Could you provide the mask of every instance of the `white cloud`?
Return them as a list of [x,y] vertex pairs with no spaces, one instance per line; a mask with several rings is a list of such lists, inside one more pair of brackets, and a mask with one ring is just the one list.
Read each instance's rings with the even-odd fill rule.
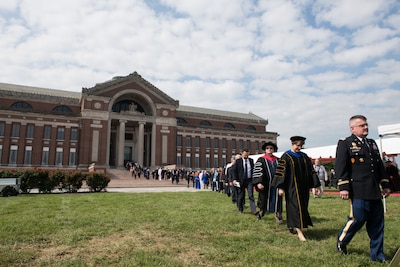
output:
[[[280,133],[278,146],[282,149],[289,146],[289,136],[297,134],[306,135],[308,147],[334,144],[339,137],[348,135],[347,119],[353,114],[362,113],[368,117],[371,125],[397,123],[400,106],[393,103],[393,99],[399,98],[400,46],[400,17],[395,11],[400,9],[399,1],[389,0],[363,1],[289,0],[251,1],[241,0],[201,1],[167,0],[154,1],[132,0],[109,1],[105,0],[40,0],[34,1],[20,0],[0,2],[0,82],[20,84],[76,91],[110,79],[115,76],[123,76],[136,71],[147,80],[182,104],[248,113],[250,111],[269,120],[267,130]],[[371,130],[371,137],[377,136],[373,126]]]

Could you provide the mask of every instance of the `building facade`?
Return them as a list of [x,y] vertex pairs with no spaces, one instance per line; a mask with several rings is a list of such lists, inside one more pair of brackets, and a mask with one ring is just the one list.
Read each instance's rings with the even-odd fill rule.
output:
[[86,169],[90,164],[95,163],[96,169],[123,168],[127,160],[136,162],[143,166],[154,168],[167,165],[176,165],[180,167],[204,169],[223,166],[230,161],[231,156],[246,148],[253,154],[261,153],[261,144],[266,141],[276,142],[277,133],[265,131],[268,121],[251,113],[232,112],[179,105],[179,101],[172,98],[141,77],[135,72],[127,76],[117,77],[89,88],[82,88],[82,93],[0,83],[0,168],[28,167]]

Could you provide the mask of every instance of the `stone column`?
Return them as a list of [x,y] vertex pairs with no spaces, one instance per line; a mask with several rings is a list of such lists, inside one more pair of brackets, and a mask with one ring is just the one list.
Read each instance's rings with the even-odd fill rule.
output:
[[138,146],[138,162],[140,166],[143,166],[144,148],[144,128],[145,122],[139,122],[138,140],[137,144]]
[[125,120],[119,120],[120,126],[119,124],[118,141],[118,157],[117,166],[120,167],[124,167],[124,156],[125,138],[125,125],[127,121]]
[[152,127],[151,138],[151,166],[154,167],[156,162],[156,130],[156,123],[153,123]]

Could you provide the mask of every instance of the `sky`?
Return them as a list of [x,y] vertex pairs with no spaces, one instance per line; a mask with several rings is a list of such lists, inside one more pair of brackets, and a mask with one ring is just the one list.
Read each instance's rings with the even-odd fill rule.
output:
[[0,82],[80,92],[116,76],[125,76],[135,72],[183,105],[255,114],[268,120],[267,131],[278,132],[278,150],[290,149],[290,136],[301,135],[307,137],[305,148],[334,145],[339,139],[350,135],[348,120],[352,115],[361,114],[367,116],[370,127],[370,138],[378,139],[377,126],[400,123],[400,1],[396,0],[227,0],[51,0],[1,0],[0,8]]

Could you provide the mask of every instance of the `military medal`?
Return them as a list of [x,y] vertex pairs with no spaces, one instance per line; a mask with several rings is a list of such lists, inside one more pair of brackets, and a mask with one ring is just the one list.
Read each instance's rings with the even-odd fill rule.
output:
[[350,149],[352,153],[356,153],[360,151],[361,149],[361,148],[359,145],[358,147],[356,142],[352,142]]

